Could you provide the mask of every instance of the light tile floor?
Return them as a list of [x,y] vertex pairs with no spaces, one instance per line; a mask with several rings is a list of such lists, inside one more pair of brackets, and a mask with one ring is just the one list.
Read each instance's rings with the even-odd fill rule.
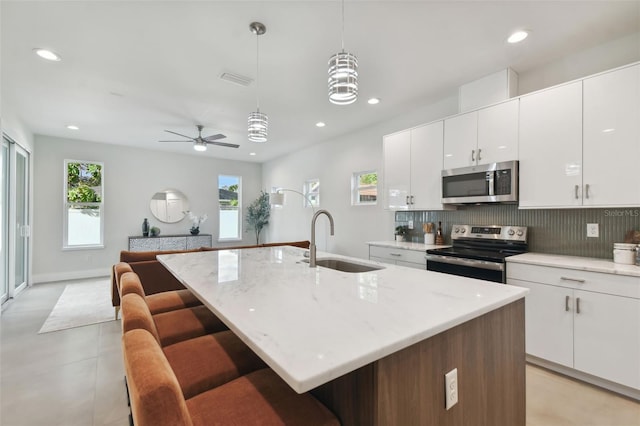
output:
[[[37,334],[67,283],[38,284],[26,290],[4,307],[0,320],[0,426],[128,426],[128,411],[124,387],[122,357],[120,344],[121,330],[119,320],[110,322],[43,334]],[[640,404],[636,402],[533,366],[527,366],[527,426],[640,426]]]

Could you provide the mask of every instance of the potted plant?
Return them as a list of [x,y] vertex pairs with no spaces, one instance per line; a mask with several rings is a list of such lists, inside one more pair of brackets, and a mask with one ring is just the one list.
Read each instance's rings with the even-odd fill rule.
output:
[[262,229],[269,223],[270,211],[269,194],[261,190],[260,196],[248,206],[247,213],[247,218],[248,230],[255,230],[256,244],[259,244],[259,239]]
[[395,240],[398,241],[404,241],[405,236],[408,232],[408,227],[405,225],[400,225],[395,228]]
[[184,212],[187,213],[189,219],[192,223],[192,225],[190,229],[190,233],[193,235],[198,235],[200,231],[199,226],[206,221],[208,217],[207,214],[201,215],[203,216],[198,216],[189,211]]

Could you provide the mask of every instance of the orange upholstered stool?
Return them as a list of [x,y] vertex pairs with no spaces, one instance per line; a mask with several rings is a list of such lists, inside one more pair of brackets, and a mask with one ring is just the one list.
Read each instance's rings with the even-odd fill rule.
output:
[[199,299],[196,298],[190,290],[186,289],[166,291],[147,296],[138,275],[134,272],[128,271],[122,274],[118,281],[121,297],[130,293],[135,293],[145,298],[146,303],[149,307],[150,312],[154,315],[160,313],[191,307],[202,305]]
[[144,298],[136,294],[127,294],[121,299],[123,333],[132,329],[143,328],[153,334],[161,346],[166,346],[189,339],[220,331],[224,331],[228,329],[208,308],[202,305],[195,307],[166,312],[152,316]]
[[[238,377],[264,367],[267,365],[232,332],[228,330],[197,337],[171,344],[162,348],[177,377],[185,399],[225,383]],[[152,334],[160,344],[153,319],[140,296],[136,294],[128,294],[122,298],[123,333],[135,329],[144,329]]]
[[255,371],[218,387],[198,394],[190,398],[185,398],[170,364],[154,337],[145,330],[139,329],[126,332],[123,337],[123,347],[124,361],[129,387],[133,420],[136,426],[213,425],[294,425],[317,426],[336,426],[340,424],[333,414],[310,394],[297,394],[270,369],[263,369]]

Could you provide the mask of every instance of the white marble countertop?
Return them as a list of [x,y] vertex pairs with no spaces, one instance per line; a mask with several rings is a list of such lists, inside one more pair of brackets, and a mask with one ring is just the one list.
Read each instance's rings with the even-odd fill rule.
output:
[[450,247],[450,245],[429,245],[422,243],[414,242],[410,242],[402,241],[404,242],[390,241],[375,241],[373,242],[368,242],[365,244],[376,246],[394,248],[424,252],[428,249],[434,249]]
[[520,263],[563,268],[621,275],[640,277],[640,266],[619,264],[607,259],[572,256],[548,254],[528,252],[520,255],[510,256],[506,258],[507,262]]
[[164,265],[297,392],[302,393],[413,344],[524,297],[527,289],[434,272],[372,262],[319,252],[318,259],[330,257],[350,260],[358,263],[378,265],[384,269],[363,273],[345,273],[322,267],[311,268],[303,260],[304,249],[284,246],[251,249],[171,254],[156,257]]

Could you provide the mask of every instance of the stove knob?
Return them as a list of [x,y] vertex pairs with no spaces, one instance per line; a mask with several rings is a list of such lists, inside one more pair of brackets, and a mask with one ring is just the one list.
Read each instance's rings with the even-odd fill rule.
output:
[[517,236],[521,236],[519,237],[523,236],[523,232],[522,230],[518,230],[517,232]]
[[508,234],[509,236],[513,236],[515,233],[516,232],[512,229],[509,229]]
[[460,229],[459,231],[459,228],[456,227],[454,231],[456,234],[459,233]]
[[462,235],[463,234],[466,232],[466,228],[462,228],[461,231]]

